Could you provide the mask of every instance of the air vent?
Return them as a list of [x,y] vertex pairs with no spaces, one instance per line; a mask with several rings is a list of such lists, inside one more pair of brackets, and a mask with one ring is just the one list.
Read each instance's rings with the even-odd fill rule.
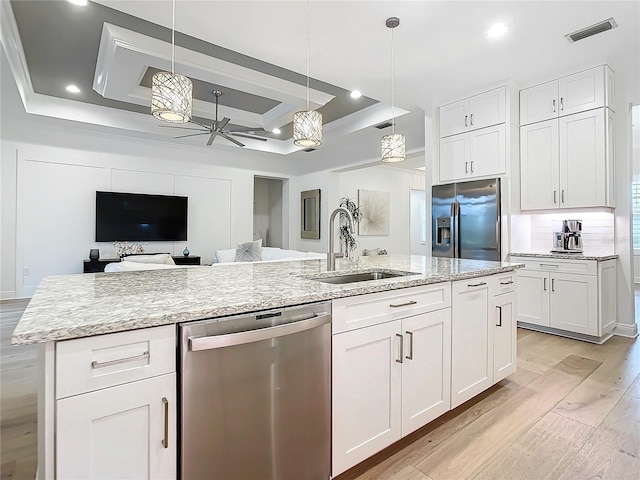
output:
[[572,43],[583,39],[612,29],[618,26],[613,18],[608,19],[591,26],[581,29],[572,33],[564,36],[568,41]]
[[375,126],[375,128],[380,129],[384,129],[392,126],[392,123],[390,122],[386,122]]

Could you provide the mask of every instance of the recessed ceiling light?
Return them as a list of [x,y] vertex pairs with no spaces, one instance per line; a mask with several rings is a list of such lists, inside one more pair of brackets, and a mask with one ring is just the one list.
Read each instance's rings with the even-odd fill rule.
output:
[[350,96],[355,99],[360,98],[362,95],[361,91],[355,90],[350,93]]
[[508,27],[503,23],[494,23],[496,24],[492,25],[490,29],[488,30],[487,35],[490,38],[495,38],[505,36],[508,31]]
[[80,6],[87,6],[88,4],[88,0],[68,0],[69,3]]
[[273,130],[272,128],[272,133],[276,135],[277,135],[281,134],[281,130],[278,128],[274,128]]
[[66,91],[70,93],[75,93],[73,94],[81,93],[81,91],[76,85],[72,84],[71,84],[66,87]]

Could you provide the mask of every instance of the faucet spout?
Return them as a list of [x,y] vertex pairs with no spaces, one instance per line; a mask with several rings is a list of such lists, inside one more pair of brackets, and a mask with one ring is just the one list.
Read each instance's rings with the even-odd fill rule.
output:
[[[327,271],[335,271],[335,259],[345,256],[339,252],[334,252],[334,218],[340,213],[346,214],[349,230],[351,234],[355,231],[353,218],[350,212],[346,208],[338,207],[331,213],[329,221],[329,247],[327,255]],[[348,258],[348,250],[347,248],[346,255]]]

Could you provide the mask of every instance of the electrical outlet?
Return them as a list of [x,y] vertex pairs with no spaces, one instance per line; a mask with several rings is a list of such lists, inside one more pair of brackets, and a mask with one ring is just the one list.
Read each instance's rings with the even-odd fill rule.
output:
[[30,268],[28,267],[24,267],[23,270],[23,276],[29,276],[30,274]]

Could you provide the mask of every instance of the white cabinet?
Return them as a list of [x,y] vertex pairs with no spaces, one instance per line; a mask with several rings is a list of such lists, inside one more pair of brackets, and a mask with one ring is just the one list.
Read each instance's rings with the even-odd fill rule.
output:
[[452,348],[451,383],[451,406],[454,408],[490,387],[493,383],[493,366],[492,333],[489,328],[488,313],[489,303],[488,282],[485,277],[452,282]]
[[506,170],[506,154],[505,125],[501,124],[458,135],[451,136],[440,139],[440,149],[439,164],[441,181],[455,181],[478,177],[495,176],[504,174]]
[[529,88],[520,91],[520,126],[607,106],[613,108],[613,72],[607,65],[600,66]]
[[607,138],[607,124],[612,113],[606,107],[521,127],[521,210],[611,206],[613,161],[610,145],[613,139]]
[[517,367],[517,347],[516,314],[516,292],[517,274],[512,272],[508,274],[493,276],[490,283],[491,304],[490,311],[490,326],[493,330],[493,380],[494,384],[515,372]]
[[[337,332],[332,338],[332,475],[336,476],[446,412],[450,407],[449,387],[450,373],[451,303],[450,283],[400,290],[396,292],[385,292],[335,300],[338,305],[333,310]],[[406,308],[420,308],[427,311],[394,320],[395,310],[404,308],[402,304],[409,304]],[[397,305],[388,314],[383,311],[389,305]],[[406,290],[413,291],[414,300],[408,299]],[[425,298],[442,299],[436,302],[424,302]],[[368,311],[370,316],[368,321],[363,314]]]
[[598,341],[612,332],[615,327],[615,283],[616,260],[610,260],[599,262],[592,260],[573,260],[521,257],[513,256],[510,261],[526,264],[525,268],[518,270],[517,313],[517,321],[528,327],[540,327],[544,331],[571,334],[579,334],[578,338],[594,341]]
[[57,456],[57,479],[170,479],[176,477],[176,374],[165,375],[62,399],[57,401],[57,430],[56,434]]
[[505,109],[506,87],[500,87],[490,91],[459,101],[444,105],[440,107],[439,112],[440,138],[503,123],[505,122]]
[[175,326],[166,326],[58,342],[55,347],[55,415],[56,479],[170,479],[176,477],[176,420]]

